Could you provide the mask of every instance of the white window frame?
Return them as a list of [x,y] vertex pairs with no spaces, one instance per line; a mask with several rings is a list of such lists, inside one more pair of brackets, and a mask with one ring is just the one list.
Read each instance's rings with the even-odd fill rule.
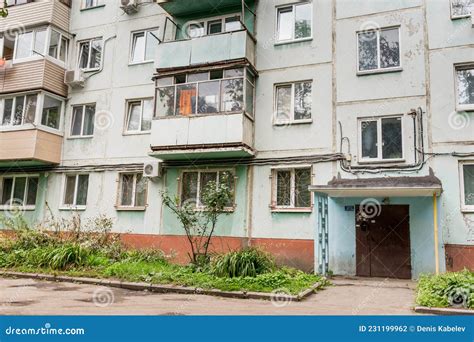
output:
[[[62,127],[64,118],[65,106],[65,99],[52,93],[48,92],[20,92],[22,93],[9,94],[9,95],[0,97],[0,127],[0,131],[19,130],[26,129],[30,129],[33,127],[37,127],[55,134],[62,133]],[[14,105],[16,101],[16,97],[21,96],[25,96],[25,100],[26,102],[26,96],[37,94],[37,102],[36,107],[35,118],[33,123],[23,123],[20,125],[1,125],[3,121],[4,111],[4,103],[6,99],[14,99]],[[50,97],[58,100],[62,102],[61,108],[59,124],[59,128],[57,129],[48,126],[42,125],[42,115],[44,104],[44,99],[46,95]],[[22,120],[24,120],[24,112]]]
[[[154,62],[154,59],[148,59],[150,60],[145,59],[146,57],[146,52],[148,41],[148,33],[155,31],[159,31],[159,27],[155,27],[151,28],[142,30],[138,30],[131,33],[130,50],[129,61],[129,65],[143,64],[148,63]],[[145,41],[142,59],[139,61],[133,61],[133,56],[135,47],[134,44],[134,39],[137,34],[144,34],[144,37]]]
[[232,199],[233,205],[229,207],[225,207],[223,211],[233,211],[236,207],[236,196],[235,196],[237,185],[237,178],[236,174],[235,169],[223,168],[217,169],[190,169],[182,170],[179,177],[178,181],[179,187],[178,191],[179,197],[179,202],[182,206],[182,200],[184,181],[183,183],[184,178],[183,177],[184,173],[198,173],[197,187],[196,204],[195,210],[202,210],[205,208],[201,204],[199,200],[201,196],[201,176],[200,178],[201,173],[209,173],[213,172],[217,173],[217,184],[219,184],[219,174],[222,172],[229,172],[233,179],[234,193]]
[[[6,96],[2,96],[0,99],[0,130],[7,130],[25,128],[30,128],[36,125],[37,123],[40,104],[40,100],[41,92],[23,92],[21,93],[10,94]],[[35,112],[35,117],[32,123],[25,123],[26,105],[26,97],[31,95],[37,95],[37,100]],[[13,125],[12,123],[14,116],[14,109],[16,106],[16,98],[20,96],[24,96],[23,110],[22,117],[22,123],[19,125]],[[6,125],[2,125],[3,121],[5,104],[5,100],[13,98],[12,107],[12,112],[10,120],[10,124]]]
[[[401,25],[396,25],[394,26],[390,26],[369,30],[356,31],[356,46],[357,44],[356,53],[357,54],[356,63],[357,75],[361,75],[379,73],[392,72],[399,71],[403,70],[402,61],[402,51],[401,29]],[[380,35],[381,31],[388,30],[392,29],[398,29],[399,53],[399,66],[385,68],[381,68],[380,49]],[[372,31],[377,33],[377,68],[369,70],[360,70],[359,49],[359,35],[368,32],[372,32]]]
[[[117,211],[130,210],[141,211],[146,210],[147,206],[148,196],[148,180],[142,174],[142,179],[146,182],[145,195],[145,205],[141,206],[136,206],[136,196],[137,178],[140,173],[136,172],[127,172],[125,171],[119,172],[117,184],[118,183],[117,201],[115,206]],[[123,194],[122,190],[123,178],[124,175],[133,175],[132,203],[131,205],[122,205],[122,198]]]
[[[295,175],[297,170],[305,169],[309,169],[310,173],[310,185],[312,184],[314,176],[313,171],[312,165],[308,164],[306,165],[288,165],[272,167],[270,179],[271,179],[271,201],[270,208],[272,212],[298,212],[309,213],[313,211],[314,201],[313,195],[310,192],[310,207],[295,207],[296,193],[296,179]],[[282,205],[277,205],[277,173],[280,171],[291,171],[290,186],[290,205],[286,206]]]
[[[312,123],[313,119],[313,80],[302,80],[300,81],[295,81],[283,83],[278,83],[274,85],[274,106],[273,125],[277,126],[291,124],[297,124]],[[311,118],[307,119],[301,119],[295,120],[295,85],[298,83],[311,83],[311,101],[312,99],[311,108]],[[278,87],[291,86],[291,108],[290,106],[291,111],[289,120],[279,120],[277,116],[278,110]]]
[[461,70],[471,69],[474,70],[474,63],[468,63],[464,64],[455,64],[454,67],[454,74],[455,92],[456,110],[459,111],[474,111],[474,103],[472,104],[460,104],[459,101],[459,85],[457,72]]
[[[24,210],[35,210],[36,206],[36,203],[39,191],[39,174],[16,174],[14,175],[6,175],[0,177],[0,191],[4,192],[3,191],[4,181],[5,178],[13,178],[12,191],[10,197],[11,202],[15,188],[15,182],[16,178],[27,178],[27,179],[22,201],[23,205],[21,206],[11,205],[5,205],[4,203],[0,203],[0,210],[10,209],[14,207],[18,207]],[[30,178],[37,178],[38,182],[37,191],[34,205],[29,205],[25,204],[28,193],[29,181]]]
[[[154,100],[153,97],[149,97],[151,98],[130,99],[126,101],[126,110],[127,110],[125,118],[126,120],[124,126],[124,133],[125,135],[148,134],[151,132],[151,127],[150,130],[142,130],[143,121],[144,107],[144,101],[151,101],[152,105]],[[131,105],[140,102],[141,109],[140,112],[140,129],[136,130],[129,130],[128,127],[130,117],[131,113]],[[153,121],[154,113],[154,104],[152,108],[151,118]]]
[[[313,39],[313,35],[314,29],[313,27],[314,23],[313,8],[313,4],[310,0],[306,2],[296,3],[276,6],[275,10],[275,38],[274,36],[275,41],[275,45],[297,42],[307,41]],[[295,18],[296,14],[295,7],[302,5],[306,5],[309,4],[311,8],[311,33],[309,37],[298,38],[294,38],[295,34],[295,28],[294,28],[296,20]],[[287,7],[292,7],[293,20],[292,21],[293,23],[292,38],[284,40],[279,40],[279,21],[280,23],[279,11],[284,8],[289,8]]]
[[468,161],[463,161],[459,163],[459,174],[460,190],[461,210],[463,212],[474,212],[474,205],[467,205],[465,201],[466,200],[465,195],[464,173],[464,169],[463,166],[466,165],[474,165],[474,160],[470,160]]
[[[245,28],[244,27],[242,23],[242,20],[241,13],[232,13],[234,14],[229,14],[211,17],[203,19],[197,19],[191,23],[195,24],[197,23],[201,24],[203,24],[203,28],[205,33],[202,36],[211,36],[213,35],[226,33],[239,31],[240,30],[231,31],[226,31],[225,28],[225,19],[229,18],[238,17],[239,17],[239,21],[241,24],[241,30]],[[223,29],[223,31],[218,33],[208,34],[208,26],[209,22],[213,22],[218,20],[221,20],[221,24]],[[188,33],[186,31],[186,38],[188,39],[192,39],[201,37],[201,36],[197,37],[193,37],[193,38],[187,36]]]
[[[405,148],[404,125],[404,115],[398,114],[400,115],[394,115],[375,117],[362,117],[358,118],[358,134],[358,163],[374,163],[397,162],[405,162]],[[394,118],[399,118],[401,126],[401,135],[402,133],[401,141],[402,157],[400,158],[383,159],[383,153],[382,149],[383,145],[382,128],[382,120],[387,119],[392,119]],[[368,121],[373,121],[377,122],[377,158],[364,158],[362,155],[362,122],[366,122]]]
[[[71,106],[72,110],[71,115],[71,122],[68,139],[72,139],[91,138],[94,136],[95,128],[95,116],[97,112],[97,110],[96,103],[87,103],[85,104],[75,104]],[[84,130],[85,114],[86,106],[94,106],[95,110],[94,114],[93,127],[93,133],[89,135],[84,135]],[[82,113],[81,130],[81,134],[79,135],[73,135],[74,119],[74,108],[77,107],[82,107]]]
[[471,17],[471,14],[459,15],[454,15],[453,10],[453,0],[450,0],[450,15],[451,19],[458,19],[467,18]]
[[[50,27],[45,26],[36,27],[19,33],[24,34],[31,32],[33,32],[33,37],[32,41],[30,45],[30,49],[31,55],[26,57],[17,58],[18,46],[19,38],[19,34],[16,34],[15,38],[13,56],[13,63],[29,61],[41,59],[45,58],[47,55],[47,50],[49,47]],[[34,47],[36,39],[37,31],[45,31],[46,36],[45,37],[45,46],[43,51],[34,51]]]
[[[87,72],[97,71],[101,69],[103,65],[104,59],[104,42],[103,37],[93,37],[95,38],[86,39],[78,41],[78,52],[77,65],[79,70],[79,67],[82,71]],[[92,52],[92,42],[94,42],[95,41],[100,41],[101,47],[101,55],[100,64],[98,67],[90,68]],[[87,64],[87,68],[80,68],[81,54],[81,45],[86,43],[90,44],[89,45],[89,51]]]
[[[87,202],[89,198],[88,194],[90,185],[90,174],[86,173],[71,173],[63,175],[62,186],[62,194],[60,210],[85,210],[87,206]],[[88,183],[87,192],[86,205],[77,205],[77,198],[78,184],[79,184],[78,180],[80,175],[88,175]],[[75,176],[75,182],[73,198],[73,204],[66,204],[65,202],[67,186],[67,177],[72,177],[70,176]]]
[[87,0],[81,0],[81,10],[93,9],[94,8],[103,6],[105,5],[101,3],[101,0],[93,0],[94,4],[90,6],[86,6],[87,2]]
[[[48,28],[47,43],[45,56],[56,63],[63,66],[67,65],[69,60],[70,54],[69,50],[70,48],[71,41],[68,35],[63,33],[62,31],[51,27]],[[57,56],[55,57],[49,55],[49,51],[51,40],[52,32],[54,31],[60,35],[59,38],[58,46],[57,51]],[[62,46],[63,42],[63,38],[65,38],[67,42],[67,44],[65,52],[66,52],[65,61],[60,61],[59,56]]]

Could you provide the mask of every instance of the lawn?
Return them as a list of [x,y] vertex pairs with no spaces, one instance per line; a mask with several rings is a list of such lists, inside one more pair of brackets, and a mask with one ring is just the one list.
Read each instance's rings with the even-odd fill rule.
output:
[[217,289],[227,291],[242,291],[269,292],[276,290],[284,291],[291,294],[297,294],[318,282],[325,284],[326,280],[319,275],[309,274],[297,269],[277,266],[270,255],[257,249],[248,249],[238,252],[232,252],[225,255],[213,255],[208,263],[197,266],[193,264],[185,265],[174,264],[159,250],[128,250],[119,242],[105,235],[92,234],[81,234],[75,237],[70,235],[56,235],[46,232],[29,229],[18,230],[14,236],[0,238],[0,270],[11,271],[114,279],[135,282],[145,282],[153,284],[170,284],[208,289]]
[[424,275],[420,277],[417,288],[416,304],[429,307],[449,307],[474,309],[474,273],[468,270],[457,272],[450,272],[438,275]]

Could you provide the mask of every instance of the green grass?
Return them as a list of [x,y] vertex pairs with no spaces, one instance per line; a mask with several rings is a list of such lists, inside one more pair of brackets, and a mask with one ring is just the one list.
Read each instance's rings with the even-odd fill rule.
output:
[[417,288],[416,304],[429,307],[461,307],[474,309],[474,273],[467,270],[459,272],[450,272],[438,275],[422,275],[419,280]]
[[253,250],[245,250],[240,253],[235,252],[222,256],[217,256],[215,261],[210,266],[202,268],[172,264],[168,262],[160,251],[153,250],[145,251],[123,251],[96,250],[76,244],[57,245],[47,244],[43,246],[34,245],[26,247],[17,246],[4,248],[0,247],[0,268],[13,271],[87,277],[106,278],[136,282],[146,282],[156,284],[170,284],[208,289],[218,289],[226,291],[242,291],[271,292],[275,290],[285,290],[292,294],[296,294],[318,282],[325,282],[321,276],[307,273],[291,268],[277,268],[272,261],[265,260],[265,253]]

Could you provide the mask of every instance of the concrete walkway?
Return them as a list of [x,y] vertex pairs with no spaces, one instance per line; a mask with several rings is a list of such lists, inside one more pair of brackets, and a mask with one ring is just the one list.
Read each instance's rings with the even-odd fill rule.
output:
[[413,306],[415,282],[409,281],[378,279],[348,278],[336,278],[332,280],[333,285],[301,302],[289,302],[282,298],[277,298],[273,301],[232,299],[199,295],[157,294],[96,286],[22,279],[0,278],[0,315],[171,315],[406,315],[415,314],[410,310]]

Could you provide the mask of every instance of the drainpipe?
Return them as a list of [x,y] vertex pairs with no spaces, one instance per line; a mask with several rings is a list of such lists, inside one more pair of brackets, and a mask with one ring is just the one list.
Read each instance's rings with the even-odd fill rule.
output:
[[435,265],[436,275],[440,274],[439,273],[439,260],[438,239],[438,224],[437,199],[436,193],[433,193],[433,214],[434,234],[434,238],[435,258]]

